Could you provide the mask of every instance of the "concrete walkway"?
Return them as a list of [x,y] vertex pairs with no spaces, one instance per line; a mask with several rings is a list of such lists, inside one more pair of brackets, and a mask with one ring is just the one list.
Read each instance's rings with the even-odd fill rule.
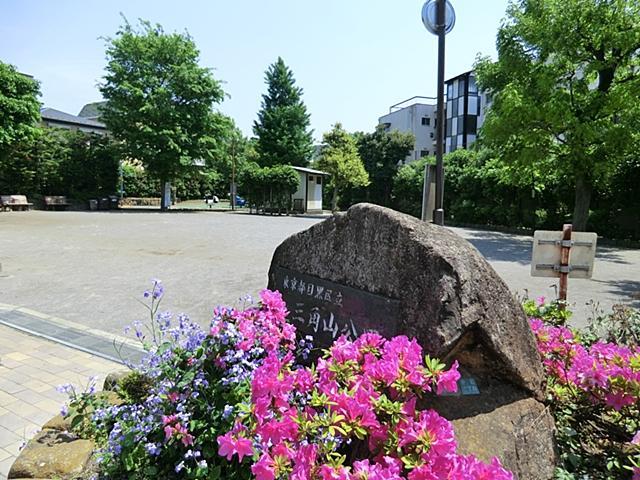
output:
[[34,435],[46,421],[58,414],[67,396],[57,392],[56,387],[65,383],[71,383],[81,387],[87,384],[90,376],[96,376],[99,387],[108,373],[123,368],[120,364],[41,338],[30,335],[0,324],[0,480],[4,480],[23,443]]

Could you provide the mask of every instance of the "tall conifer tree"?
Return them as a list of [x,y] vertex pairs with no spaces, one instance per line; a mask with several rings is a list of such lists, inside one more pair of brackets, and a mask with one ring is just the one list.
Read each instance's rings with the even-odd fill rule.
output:
[[266,70],[265,80],[268,86],[267,94],[263,95],[262,107],[258,115],[258,119],[254,124],[253,130],[258,139],[256,148],[259,156],[259,161],[262,166],[284,165],[307,166],[313,150],[312,130],[309,130],[310,116],[301,98],[303,90],[296,85],[291,69],[284,62],[281,57]]

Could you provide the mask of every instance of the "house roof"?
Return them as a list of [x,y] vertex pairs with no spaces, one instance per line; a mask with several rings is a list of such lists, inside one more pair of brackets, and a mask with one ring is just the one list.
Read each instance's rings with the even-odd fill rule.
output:
[[42,108],[40,113],[43,120],[51,122],[57,122],[94,128],[106,130],[106,126],[102,123],[98,121],[70,114],[51,108]]
[[292,166],[293,169],[302,172],[310,174],[320,175],[329,176],[330,174],[326,172],[321,171],[304,167]]
[[100,101],[98,102],[94,102],[84,105],[78,115],[79,117],[83,117],[92,119],[96,119],[100,117],[100,113],[99,108],[106,104],[106,101]]

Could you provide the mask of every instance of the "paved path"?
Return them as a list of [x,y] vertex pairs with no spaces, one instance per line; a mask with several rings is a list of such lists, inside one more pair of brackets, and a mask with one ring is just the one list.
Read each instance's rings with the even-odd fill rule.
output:
[[[148,314],[140,302],[142,293],[149,285],[149,279],[156,277],[163,280],[167,291],[162,307],[173,312],[185,312],[203,325],[208,323],[212,307],[218,304],[239,305],[238,296],[255,294],[266,285],[266,278],[272,254],[277,245],[287,237],[320,221],[316,218],[259,216],[243,214],[204,212],[162,214],[153,212],[51,212],[33,211],[0,214],[0,302],[31,309],[115,334],[122,333],[122,328],[136,319],[144,320]],[[593,297],[605,308],[622,299],[640,307],[640,250],[626,250],[600,246],[593,280],[570,281],[569,299],[577,305],[576,323],[581,325],[589,310],[585,303]],[[554,297],[553,279],[529,277],[531,237],[465,229],[452,229],[475,244],[514,292]]]
[[239,297],[249,294],[254,295],[266,285],[271,256],[277,245],[290,235],[307,228],[320,220],[313,218],[206,212],[181,213],[133,212],[54,212],[32,211],[0,214],[0,302],[30,309],[117,334],[134,320],[145,320],[149,315],[140,302],[151,278],[161,278],[167,291],[162,307],[175,313],[187,313],[202,324],[208,324],[213,307],[219,304],[237,305]]
[[62,384],[86,385],[90,376],[97,376],[98,385],[101,386],[105,376],[111,371],[122,369],[121,365],[71,348],[23,333],[0,324],[0,480],[4,480],[23,442],[31,438],[47,420],[58,414],[67,397],[57,392],[56,387]]

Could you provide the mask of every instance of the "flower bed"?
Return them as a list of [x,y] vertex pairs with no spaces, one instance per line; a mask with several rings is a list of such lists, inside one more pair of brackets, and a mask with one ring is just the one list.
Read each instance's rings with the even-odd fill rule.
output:
[[546,303],[543,298],[525,303],[525,309],[530,316],[530,323],[535,335],[547,377],[549,402],[556,420],[558,444],[562,461],[557,474],[558,479],[640,479],[640,349],[634,342],[635,336],[626,334],[638,328],[636,313],[629,310],[627,317],[620,317],[619,311],[598,321],[599,332],[604,338],[629,339],[629,345],[619,344],[604,341],[593,335],[593,329],[572,330],[565,325],[571,313],[559,308],[557,302]]
[[512,479],[496,458],[489,464],[457,453],[453,427],[435,411],[421,408],[419,399],[457,390],[457,362],[449,368],[424,354],[417,342],[401,336],[389,339],[368,333],[352,343],[341,338],[312,366],[301,365],[311,348],[308,338],[297,341],[295,327],[286,322],[287,308],[278,292],[261,291],[259,304],[243,309],[217,308],[208,332],[182,315],[174,321],[169,313],[158,311],[163,289],[158,281],[145,295],[149,300],[151,322],[146,330],[138,323],[134,331],[149,353],[144,362],[118,383],[123,405],[102,405],[90,394],[73,394],[67,414],[75,430],[96,440],[102,478],[149,479],[153,478],[293,480],[332,479],[348,480],[383,479]]

